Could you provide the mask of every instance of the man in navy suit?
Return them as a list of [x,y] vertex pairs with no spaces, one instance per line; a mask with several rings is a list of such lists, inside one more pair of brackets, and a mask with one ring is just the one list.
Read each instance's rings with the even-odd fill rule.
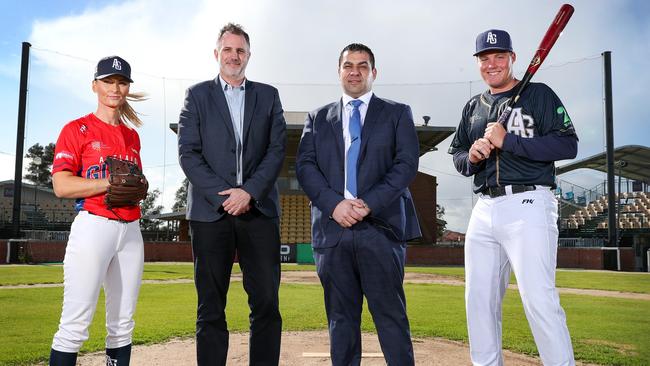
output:
[[277,89],[268,85],[246,80],[245,71],[250,54],[249,36],[239,25],[227,24],[220,32],[214,53],[221,71],[216,78],[192,86],[187,91],[179,122],[178,139],[180,164],[189,181],[187,215],[190,224],[194,266],[194,276],[198,299],[196,341],[198,365],[226,365],[228,345],[228,331],[224,312],[233,261],[237,252],[250,308],[250,365],[278,365],[279,359],[282,320],[279,312],[278,295],[280,276],[280,262],[279,199],[276,181],[283,163],[286,140],[286,125]]
[[403,285],[406,242],[421,235],[411,195],[407,187],[414,180],[418,167],[419,149],[410,106],[376,97],[371,90],[377,72],[373,53],[367,46],[354,43],[344,48],[340,54],[338,72],[343,91],[342,99],[318,109],[308,115],[299,147],[296,166],[298,180],[311,201],[312,227],[312,243],[318,274],[323,287],[330,334],[330,352],[333,365],[359,365],[361,360],[361,338],[360,327],[363,298],[365,296],[377,330],[381,347],[388,365],[414,365],[414,360]]

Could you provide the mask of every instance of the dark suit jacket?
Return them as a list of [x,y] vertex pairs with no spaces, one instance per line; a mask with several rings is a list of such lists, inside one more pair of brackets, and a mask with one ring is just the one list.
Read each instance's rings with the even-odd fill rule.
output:
[[[383,228],[394,240],[407,241],[421,236],[420,229],[408,185],[413,181],[418,170],[419,146],[410,106],[379,98],[373,95],[369,103],[362,130],[361,144],[357,170],[357,181],[358,197],[366,202],[371,210],[371,215],[363,220]],[[298,180],[312,203],[312,244],[316,248],[336,247],[344,229],[330,217],[338,203],[344,199],[345,174],[344,169],[344,145],[342,125],[342,103],[340,100],[313,111],[308,115],[299,147],[296,166]]]
[[[236,187],[236,142],[227,102],[219,78],[217,83],[213,80],[204,81],[187,89],[184,104],[180,114],[178,130],[179,162],[189,181],[187,205],[187,219],[208,222],[217,220],[224,215],[222,204],[228,196],[218,196],[220,191]],[[268,85],[247,80],[245,86],[245,97],[243,131],[243,183],[242,188],[252,196],[255,207],[263,214],[269,217],[278,217],[280,213],[279,198],[276,182],[284,160],[286,140],[286,125],[277,89]]]

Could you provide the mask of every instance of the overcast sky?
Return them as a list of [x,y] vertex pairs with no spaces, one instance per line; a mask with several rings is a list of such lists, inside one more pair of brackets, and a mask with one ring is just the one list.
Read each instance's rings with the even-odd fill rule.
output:
[[[99,58],[116,53],[130,62],[134,74],[131,90],[148,92],[150,99],[134,106],[144,115],[145,126],[140,129],[143,163],[152,187],[164,191],[162,202],[169,209],[183,176],[177,161],[175,136],[167,126],[177,121],[186,86],[216,76],[217,66],[212,54],[218,30],[229,20],[242,24],[251,36],[251,58],[247,71],[248,78],[278,86],[285,111],[310,111],[341,96],[336,70],[339,50],[353,41],[369,45],[375,53],[378,74],[374,89],[376,95],[411,104],[417,124],[428,114],[433,125],[457,127],[462,107],[470,96],[484,91],[473,56],[475,35],[491,27],[509,30],[519,59],[514,68],[521,75],[562,1],[464,1],[450,2],[426,1],[302,1],[298,0],[248,1],[64,1],[26,0],[18,2],[1,1],[0,10],[3,31],[0,35],[0,107],[3,112],[3,133],[0,137],[0,180],[13,179],[21,41],[33,44],[30,71],[29,98],[25,149],[37,142],[44,144],[55,141],[64,123],[96,110],[96,97],[89,88],[95,65]],[[613,64],[615,145],[648,145],[650,115],[646,90],[650,82],[647,66],[650,59],[650,4],[645,1],[588,1],[571,1],[576,10],[574,16],[534,80],[549,84],[563,101],[580,137],[578,159],[604,151],[602,72],[601,52],[611,49]],[[438,202],[445,207],[450,229],[465,232],[474,197],[471,193],[471,180],[458,175],[447,152],[451,137],[420,159],[420,170],[438,177]],[[604,176],[580,169],[560,178],[588,188],[602,182]]]

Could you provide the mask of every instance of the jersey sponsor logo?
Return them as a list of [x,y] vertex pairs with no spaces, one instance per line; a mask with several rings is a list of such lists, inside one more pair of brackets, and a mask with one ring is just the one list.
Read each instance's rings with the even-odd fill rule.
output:
[[112,65],[113,69],[118,70],[122,70],[121,62],[117,59],[114,59]]
[[522,205],[525,204],[533,204],[534,200],[535,199],[523,199],[521,203]]
[[[108,172],[107,164],[105,161],[105,157],[100,156],[98,164],[89,165],[85,172],[85,179],[103,179],[107,177],[107,170]],[[137,157],[128,155],[128,154],[123,155],[119,154],[114,154],[111,156],[124,160],[132,161],[134,164],[140,165]]]
[[511,114],[507,124],[507,131],[518,135],[524,138],[531,138],[535,136],[534,128],[535,124],[533,117],[529,115],[522,113],[521,108],[514,108]]
[[564,127],[568,127],[570,126],[572,122],[568,114],[563,106],[559,106],[556,110],[556,113],[559,115],[563,115],[563,121]]
[[497,35],[491,32],[488,32],[486,39],[486,42],[490,44],[496,44],[497,42]]
[[58,153],[55,156],[54,160],[63,159],[73,159],[73,155],[70,153],[66,151],[62,151]]
[[82,124],[79,129],[82,134],[86,134],[87,130],[87,126],[84,124]]
[[[138,165],[140,165],[138,159],[138,157],[132,155],[126,154],[112,154],[111,156],[118,159],[130,161]],[[99,161],[101,164],[105,164],[104,159],[106,158],[104,157],[100,157]]]
[[101,150],[110,150],[111,148],[111,147],[104,144],[100,141],[92,141],[90,144],[91,149],[92,149],[98,152],[101,152]]

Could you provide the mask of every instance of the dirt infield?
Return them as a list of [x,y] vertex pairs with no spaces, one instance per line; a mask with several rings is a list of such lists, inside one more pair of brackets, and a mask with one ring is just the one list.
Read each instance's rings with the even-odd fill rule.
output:
[[[311,365],[331,365],[328,353],[329,343],[327,331],[310,331],[308,332],[283,332],[280,365],[286,366]],[[193,339],[175,339],[166,343],[134,347],[131,364],[152,366],[175,365],[196,365],[195,343]],[[439,338],[414,338],[413,342],[416,364],[429,366],[470,365],[469,349],[467,344]],[[230,338],[228,365],[248,365],[248,333],[231,333]],[[376,334],[363,334],[363,359],[361,364],[366,366],[385,364]],[[418,273],[406,273],[405,283],[432,283],[459,286],[464,286],[464,281],[439,275]],[[604,296],[650,300],[650,295],[596,290],[559,289],[560,292],[597,296]],[[319,283],[316,273],[311,271],[283,271],[282,276],[282,283],[311,284]],[[539,358],[504,351],[505,365],[512,366],[541,365]],[[81,356],[77,364],[83,366],[105,366],[105,357],[102,351]],[[142,282],[155,284],[174,283],[191,283],[193,280],[182,280],[160,281],[154,280]],[[241,274],[233,274],[232,281],[241,281]],[[61,286],[58,284],[45,286]],[[517,288],[511,284],[511,288]]]
[[[588,289],[562,288],[558,288],[559,293],[573,294],[593,296],[629,299],[650,301],[650,294]],[[456,286],[464,286],[464,281],[459,279],[455,279],[451,277],[434,274],[406,272],[404,283],[423,283],[440,284]],[[282,283],[305,284],[310,284],[319,283],[317,275],[314,271],[282,271]],[[13,285],[7,286],[0,286],[0,290],[5,289],[27,288],[48,287],[62,287],[61,283],[56,284]],[[178,280],[144,280],[143,283],[155,284],[176,283],[192,283],[194,280],[183,279]],[[231,281],[241,281],[242,277],[241,273],[237,273],[232,275]],[[517,285],[510,284],[509,289],[517,290]]]
[[[311,331],[309,332],[283,332],[280,365],[287,366],[331,365],[328,354],[329,344],[327,331]],[[156,366],[171,365],[196,365],[195,343],[193,339],[177,339],[166,343],[134,347],[131,364]],[[416,361],[416,365],[431,366],[471,365],[468,344],[437,338],[419,339],[415,338],[413,342]],[[228,365],[248,365],[248,333],[232,333],[230,339]],[[385,365],[376,334],[363,334],[363,353],[362,366]],[[406,273],[405,283],[431,283],[464,286],[464,281],[432,274]],[[585,295],[643,299],[650,300],[650,295],[596,290],[558,289],[563,293],[576,293]],[[313,284],[319,281],[314,271],[283,271],[282,276],[282,283]],[[505,365],[512,366],[542,365],[539,358],[504,351]],[[105,359],[102,352],[81,356],[77,365],[86,366],[105,366]],[[241,274],[233,274],[232,281],[241,281]],[[163,283],[168,281],[144,281],[151,283]],[[171,281],[170,282],[192,282],[187,280]],[[516,289],[516,284],[510,287]]]
[[[282,338],[282,344],[280,365],[287,366],[331,365],[328,355],[329,344],[327,331],[315,331],[311,332],[284,332]],[[195,357],[195,345],[193,340],[173,340],[166,343],[147,346],[136,346],[133,350],[131,364],[136,365],[161,366],[174,365],[180,366],[196,364]],[[469,350],[466,344],[442,339],[414,339],[413,342],[416,361],[417,365],[435,366],[470,365]],[[228,365],[248,365],[248,333],[243,333],[231,334],[229,348]],[[361,364],[365,366],[386,365],[382,355],[377,338],[375,334],[363,334],[363,352],[364,356]],[[518,366],[541,365],[539,359],[525,356],[506,351],[504,355],[507,366]],[[105,356],[100,352],[81,356],[77,364],[81,366],[105,366]]]

